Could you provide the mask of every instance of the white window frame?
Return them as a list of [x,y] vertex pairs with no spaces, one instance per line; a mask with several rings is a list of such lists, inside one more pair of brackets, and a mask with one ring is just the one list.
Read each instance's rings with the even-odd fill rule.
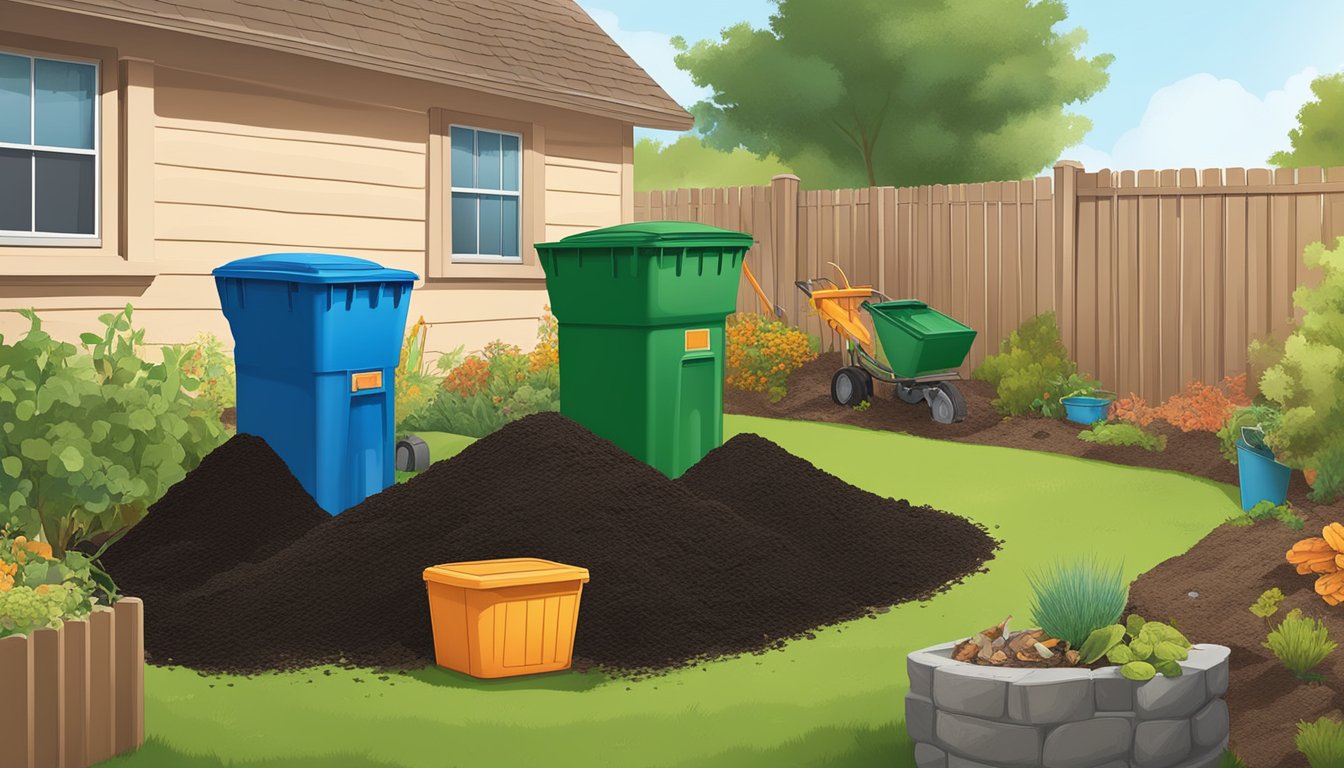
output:
[[[508,196],[516,197],[518,201],[517,235],[519,254],[515,256],[505,256],[498,254],[460,254],[453,251],[451,241],[447,244],[453,263],[522,264],[524,247],[523,241],[524,201],[524,137],[521,133],[480,127],[459,123],[449,123],[447,152],[449,157],[448,196],[446,203],[446,215],[452,223],[452,197],[454,193]],[[518,191],[460,187],[452,185],[451,162],[452,155],[451,134],[452,127],[475,131],[474,137],[483,131],[503,136],[517,137],[519,147],[518,160]],[[476,224],[477,248],[479,252],[480,232],[480,216],[478,203]],[[478,141],[474,139],[473,154],[475,161],[479,163]]]
[[[94,66],[93,123],[93,149],[86,149],[0,142],[0,149],[33,152],[30,174],[31,223],[33,231],[0,230],[0,245],[65,246],[84,246],[95,247],[101,245],[102,204],[101,91],[102,74],[100,60],[73,56],[36,55],[0,48],[0,53],[30,59],[30,138],[35,140],[36,89],[35,66],[38,60],[84,64]],[[93,222],[95,231],[91,234],[36,232],[37,203],[36,198],[36,156],[38,152],[57,154],[92,156],[94,160],[93,190],[94,198]]]

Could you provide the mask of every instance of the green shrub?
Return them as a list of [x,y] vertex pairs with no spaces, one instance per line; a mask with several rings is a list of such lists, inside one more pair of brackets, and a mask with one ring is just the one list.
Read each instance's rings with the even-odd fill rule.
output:
[[1320,664],[1338,645],[1328,638],[1328,630],[1319,619],[1304,617],[1299,609],[1292,609],[1276,629],[1270,632],[1264,646],[1272,651],[1284,666],[1302,680],[1320,680],[1322,676],[1309,671]]
[[132,308],[128,305],[121,313],[102,315],[103,334],[83,333],[80,340],[89,353],[81,354],[73,344],[58,342],[42,331],[39,317],[29,309],[17,311],[31,322],[26,336],[10,346],[0,336],[0,422],[8,454],[0,458],[0,524],[8,524],[15,532],[50,543],[59,558],[68,547],[99,534],[117,532],[138,521],[148,507],[226,438],[218,416],[186,391],[197,384],[183,373],[176,348],[161,347],[163,362],[151,364],[138,356],[144,332],[131,329]]
[[90,558],[71,549],[58,558],[47,543],[28,540],[26,536],[13,534],[8,527],[0,527],[0,638],[13,634],[27,634],[37,629],[48,627],[58,628],[63,621],[82,617],[88,614],[94,605],[104,599],[109,603],[116,598],[116,590],[110,578],[93,564]]
[[1246,764],[1236,755],[1229,750],[1223,752],[1219,768],[1247,768]]
[[996,388],[997,396],[993,404],[998,411],[1009,416],[1026,414],[1032,410],[1032,404],[1050,389],[1051,383],[1059,379],[1066,379],[1078,371],[1062,342],[1054,313],[1047,312],[1028,320],[1001,343],[999,354],[987,357],[972,373],[972,378],[988,382]]
[[1266,500],[1258,503],[1247,512],[1245,517],[1252,522],[1271,519],[1278,520],[1293,530],[1302,530],[1305,524],[1303,519],[1294,513],[1290,501],[1282,505],[1274,505],[1271,501]]
[[1087,430],[1081,431],[1078,436],[1080,440],[1098,444],[1120,446],[1137,446],[1149,451],[1159,452],[1166,449],[1166,437],[1162,435],[1152,435],[1136,425],[1125,423],[1100,423]]
[[1284,343],[1282,357],[1260,377],[1260,392],[1282,412],[1281,424],[1266,439],[1279,461],[1295,468],[1315,468],[1318,474],[1311,496],[1313,500],[1327,502],[1344,492],[1344,237],[1340,237],[1331,251],[1319,243],[1309,246],[1303,255],[1306,266],[1320,268],[1323,274],[1318,286],[1300,286],[1294,293],[1294,304],[1305,313],[1302,322]]
[[1187,659],[1191,643],[1173,626],[1159,622],[1147,621],[1136,615],[1129,615],[1124,625],[1114,624],[1100,628],[1090,634],[1080,649],[1083,664],[1089,664],[1105,656],[1110,663],[1120,665],[1120,674],[1129,680],[1142,681],[1152,679],[1158,672],[1167,677],[1178,677],[1184,674],[1179,662]]
[[1065,418],[1068,412],[1063,400],[1070,397],[1091,397],[1102,393],[1102,384],[1089,375],[1074,373],[1067,376],[1059,376],[1052,379],[1046,390],[1031,403],[1030,410],[1038,413],[1047,418]]
[[198,402],[216,415],[227,408],[236,406],[236,374],[232,355],[224,350],[223,342],[211,333],[201,333],[190,343],[175,346],[184,380],[184,388],[191,390],[194,382],[194,391]]
[[1278,587],[1262,592],[1256,602],[1249,609],[1253,614],[1263,619],[1267,620],[1277,612],[1285,596]]
[[1310,768],[1344,768],[1344,723],[1323,717],[1312,723],[1300,722],[1296,725],[1298,731],[1295,742],[1297,748],[1306,758]]
[[547,342],[544,338],[532,354],[523,354],[519,348],[498,341],[488,344],[481,352],[462,358],[455,353],[442,359],[440,368],[449,368],[434,402],[408,418],[405,426],[407,430],[440,431],[480,438],[495,431],[507,423],[535,413],[559,410],[559,368],[550,354],[537,354]]
[[1239,462],[1235,444],[1241,437],[1242,427],[1259,427],[1267,434],[1271,434],[1279,427],[1280,415],[1277,408],[1262,403],[1239,408],[1233,412],[1226,423],[1216,434],[1220,441],[1222,455],[1231,463],[1235,465]]
[[1093,630],[1117,621],[1127,604],[1128,590],[1121,565],[1109,566],[1092,559],[1081,558],[1073,561],[1057,561],[1037,574],[1029,574],[1028,579],[1032,592],[1031,609],[1034,623],[1053,637],[1069,642],[1071,646],[1078,648]]
[[423,358],[428,329],[423,317],[420,317],[408,333],[403,345],[395,373],[394,406],[396,431],[404,432],[404,426],[428,406],[438,392],[440,380],[426,369]]

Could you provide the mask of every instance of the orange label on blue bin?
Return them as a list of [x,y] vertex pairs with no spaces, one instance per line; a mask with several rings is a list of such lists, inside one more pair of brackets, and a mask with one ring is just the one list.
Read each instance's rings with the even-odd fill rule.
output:
[[369,371],[371,372],[354,373],[351,377],[351,392],[358,392],[362,390],[373,389],[377,389],[383,387],[382,376],[382,371]]
[[704,351],[710,349],[710,333],[709,329],[685,330],[685,351]]

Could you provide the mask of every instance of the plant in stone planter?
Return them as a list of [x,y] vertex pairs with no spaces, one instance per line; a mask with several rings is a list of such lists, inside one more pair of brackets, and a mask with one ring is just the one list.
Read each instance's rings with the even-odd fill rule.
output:
[[1031,607],[1033,620],[1050,636],[1066,641],[1073,647],[1078,648],[1095,629],[1119,621],[1128,599],[1128,587],[1123,577],[1123,564],[1106,564],[1095,558],[1082,558],[1071,561],[1059,561],[1028,578],[1032,593]]
[[1111,663],[1120,665],[1120,675],[1136,682],[1150,680],[1159,673],[1167,677],[1178,677],[1183,674],[1179,662],[1187,659],[1191,643],[1176,629],[1164,623],[1147,621],[1136,615],[1129,615],[1124,625],[1115,624],[1095,630],[1079,648],[1083,664],[1090,664],[1105,656]]

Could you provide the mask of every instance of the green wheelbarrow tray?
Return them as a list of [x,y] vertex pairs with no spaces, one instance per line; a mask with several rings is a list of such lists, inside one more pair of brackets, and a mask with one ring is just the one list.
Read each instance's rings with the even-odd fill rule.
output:
[[977,335],[976,331],[916,300],[896,300],[877,303],[863,302],[860,306],[870,313],[879,346],[891,370],[900,379],[914,379],[951,370],[962,365]]

